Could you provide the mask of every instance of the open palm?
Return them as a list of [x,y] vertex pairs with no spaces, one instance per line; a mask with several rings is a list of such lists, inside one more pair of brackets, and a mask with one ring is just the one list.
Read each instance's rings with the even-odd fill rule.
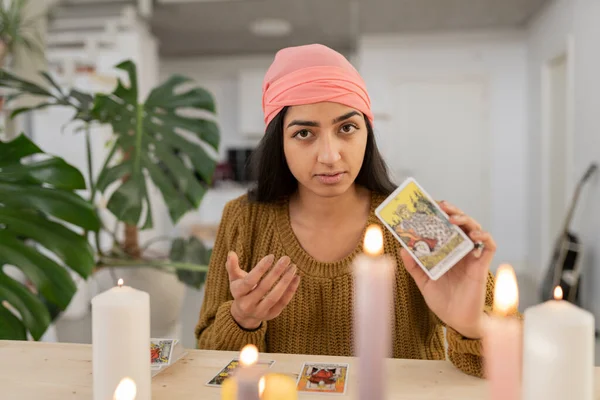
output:
[[472,240],[485,244],[483,250],[475,250],[470,253],[437,280],[433,280],[421,269],[410,255],[402,248],[401,255],[406,269],[415,281],[430,309],[445,323],[466,337],[478,339],[481,335],[481,324],[485,299],[487,277],[493,256],[496,250],[496,245],[490,234],[481,230],[481,226],[473,219],[465,215],[457,208],[445,202],[439,202],[440,206],[450,217],[451,222],[461,227]]

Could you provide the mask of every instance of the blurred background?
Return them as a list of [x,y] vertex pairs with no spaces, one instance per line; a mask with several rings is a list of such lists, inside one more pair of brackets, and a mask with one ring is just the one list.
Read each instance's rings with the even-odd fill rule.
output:
[[[593,313],[600,329],[600,195],[598,174],[583,175],[600,159],[600,23],[600,2],[593,0],[42,0],[28,0],[20,10],[22,28],[19,32],[41,44],[35,47],[22,42],[7,46],[16,31],[1,32],[5,47],[3,91],[2,139],[8,142],[22,133],[45,153],[60,157],[80,171],[89,189],[76,191],[95,204],[105,226],[92,242],[94,259],[108,261],[82,274],[69,271],[77,287],[65,311],[50,312],[51,321],[41,340],[91,343],[90,299],[114,285],[116,276],[152,294],[152,336],[180,338],[186,347],[195,347],[194,330],[202,300],[203,271],[175,264],[206,265],[225,203],[245,192],[251,183],[244,165],[264,132],[261,105],[262,77],[279,48],[318,42],[342,52],[365,78],[372,100],[378,144],[398,185],[406,176],[414,176],[433,196],[451,201],[476,218],[499,244],[493,268],[508,262],[516,269],[520,290],[520,310],[541,302],[556,279],[572,288],[572,301]],[[119,131],[119,123],[135,116],[136,99],[156,110],[156,141],[115,157],[111,149],[123,150],[128,136],[137,137],[136,123]],[[109,104],[99,94],[112,93],[119,79],[130,83],[133,77],[115,66],[129,59],[137,71],[137,93],[115,94],[128,101]],[[9,92],[26,88],[18,79],[28,80],[58,96],[22,96],[10,102]],[[199,90],[170,97],[165,82],[175,83],[178,75],[192,80],[186,84]],[[188,149],[173,136],[186,137],[195,136],[203,154]],[[136,175],[145,194],[141,201],[125,180]],[[53,104],[9,118],[14,109],[36,106],[50,98]],[[188,116],[187,121],[169,121],[170,112]],[[566,228],[579,239],[560,240]],[[127,235],[136,228],[133,251]],[[197,177],[199,189],[193,194],[191,179]],[[177,203],[182,190],[190,201]],[[162,269],[139,267],[143,264],[167,266]],[[145,224],[147,215],[152,214],[152,229]],[[5,9],[19,0],[5,1]],[[45,70],[53,83],[39,74]],[[151,168],[164,168],[162,176]]]

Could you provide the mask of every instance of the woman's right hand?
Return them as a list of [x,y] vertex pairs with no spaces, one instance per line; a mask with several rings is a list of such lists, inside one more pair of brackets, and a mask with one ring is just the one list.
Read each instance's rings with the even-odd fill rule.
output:
[[[273,255],[265,256],[249,273],[240,268],[237,254],[231,250],[228,255],[226,265],[230,283],[230,290],[234,299],[231,308],[231,314],[235,321],[243,328],[249,330],[257,329],[263,321],[271,320],[278,316],[293,297],[299,285],[300,278],[296,273],[296,265],[290,265],[291,259],[286,256],[281,257],[273,268],[265,275],[275,260]],[[277,281],[281,276],[281,280]]]

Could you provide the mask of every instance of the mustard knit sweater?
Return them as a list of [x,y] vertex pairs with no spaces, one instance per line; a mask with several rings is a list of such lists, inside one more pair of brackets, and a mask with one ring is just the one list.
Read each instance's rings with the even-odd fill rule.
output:
[[[353,356],[353,277],[351,267],[352,259],[362,251],[362,241],[358,243],[354,251],[342,260],[326,263],[316,261],[300,245],[291,228],[287,202],[272,204],[253,203],[244,195],[226,204],[211,258],[200,317],[195,332],[200,349],[239,351],[245,344],[255,344],[261,352],[347,356]],[[238,254],[241,268],[248,271],[265,255],[274,254],[276,260],[287,254],[296,265],[301,279],[299,288],[291,301],[278,317],[261,325],[256,331],[243,330],[231,316],[230,309],[232,301],[225,263],[230,249]],[[395,311],[393,317],[393,358],[446,360],[443,324],[430,310],[412,278],[404,268],[400,255],[401,244],[384,228],[384,250],[395,259],[398,266],[395,275]],[[465,338],[447,326],[448,357],[455,366],[470,375],[483,376],[480,341]],[[381,224],[373,212],[385,197],[373,193],[368,224]],[[493,276],[488,274],[486,302],[482,309],[491,307],[493,291]]]

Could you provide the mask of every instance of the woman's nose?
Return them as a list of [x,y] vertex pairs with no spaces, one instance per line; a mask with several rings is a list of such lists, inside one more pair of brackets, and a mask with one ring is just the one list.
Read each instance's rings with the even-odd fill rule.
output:
[[329,137],[320,139],[317,161],[324,164],[333,164],[341,159],[341,155],[337,144],[335,140]]

